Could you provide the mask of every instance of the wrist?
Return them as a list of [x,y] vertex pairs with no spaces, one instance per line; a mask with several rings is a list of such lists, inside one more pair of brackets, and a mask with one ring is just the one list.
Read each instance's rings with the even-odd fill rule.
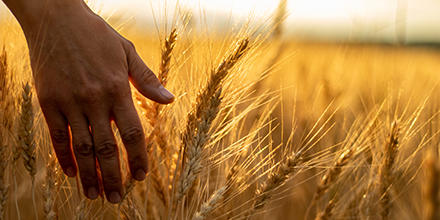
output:
[[43,23],[54,25],[59,22],[63,22],[64,20],[68,19],[74,15],[86,12],[88,8],[86,4],[81,0],[2,0],[6,5],[19,22],[26,36],[36,31],[40,33]]

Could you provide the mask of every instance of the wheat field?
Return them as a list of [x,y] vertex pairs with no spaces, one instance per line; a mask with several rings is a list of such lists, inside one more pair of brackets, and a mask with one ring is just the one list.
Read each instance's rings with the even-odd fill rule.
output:
[[229,31],[195,31],[189,24],[189,14],[176,15],[172,22],[160,21],[156,34],[146,35],[121,30],[122,34],[134,43],[139,54],[167,88],[176,95],[176,101],[169,105],[159,105],[143,97],[133,87],[133,97],[146,134],[145,140],[149,157],[149,170],[146,181],[136,182],[127,172],[126,154],[116,126],[114,132],[118,140],[121,169],[124,176],[125,195],[119,204],[111,204],[102,196],[95,200],[85,199],[79,178],[69,178],[63,174],[51,146],[49,133],[36,98],[25,40],[18,25],[10,19],[0,26],[2,47],[0,58],[0,219],[260,219],[440,219],[440,162],[439,158],[440,130],[440,89],[438,83],[440,76],[440,51],[428,48],[360,43],[323,43],[299,41],[282,36],[282,10],[267,15],[269,23],[262,25],[260,20],[248,15],[247,20],[231,24]]

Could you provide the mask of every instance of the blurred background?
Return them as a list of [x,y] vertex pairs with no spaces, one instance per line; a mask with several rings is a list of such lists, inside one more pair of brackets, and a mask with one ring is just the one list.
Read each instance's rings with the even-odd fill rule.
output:
[[[286,10],[289,15],[285,21],[285,37],[310,40],[339,42],[343,41],[384,43],[397,44],[434,44],[440,42],[440,1],[436,0],[287,0]],[[224,0],[220,1],[208,0],[167,0],[167,15],[171,18],[178,4],[180,9],[194,14],[192,20],[195,25],[203,18],[209,24],[217,23],[216,28],[223,28],[220,24],[248,15],[252,12],[256,17],[262,17],[276,10],[279,1],[263,0]],[[147,31],[155,25],[154,16],[158,20],[164,11],[164,1],[160,0],[107,0],[99,3],[97,9],[101,11],[102,16],[114,19],[137,23],[136,28],[140,31]],[[5,6],[0,3],[0,15],[4,17],[8,14]],[[130,25],[125,25],[125,28],[134,27]]]

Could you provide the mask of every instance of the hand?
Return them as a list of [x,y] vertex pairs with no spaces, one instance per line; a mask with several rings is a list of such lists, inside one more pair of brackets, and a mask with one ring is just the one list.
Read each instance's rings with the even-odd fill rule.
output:
[[163,87],[149,68],[145,65],[136,52],[132,43],[122,37],[98,16],[93,13],[81,0],[81,4],[60,11],[52,10],[42,20],[39,25],[22,25],[30,51],[32,68],[35,79],[35,84],[39,102],[49,128],[53,146],[62,169],[70,177],[75,177],[78,168],[85,195],[90,199],[94,199],[98,197],[100,190],[97,173],[97,162],[102,173],[103,185],[107,199],[112,203],[118,203],[123,195],[123,188],[118,153],[118,147],[111,126],[111,120],[115,121],[120,133],[128,155],[128,161],[131,174],[136,180],[143,180],[146,175],[148,163],[143,130],[132,100],[129,80],[145,96],[157,102],[165,104],[173,101],[174,96]]

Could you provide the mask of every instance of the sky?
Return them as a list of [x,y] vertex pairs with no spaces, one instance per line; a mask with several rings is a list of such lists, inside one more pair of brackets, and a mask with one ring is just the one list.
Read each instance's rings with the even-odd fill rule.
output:
[[[284,24],[287,37],[302,38],[329,41],[367,41],[380,42],[433,43],[440,42],[440,0],[288,0],[287,9],[289,15]],[[277,8],[278,0],[179,0],[180,7],[195,13],[194,19],[200,18],[199,12],[203,11],[208,20],[227,20],[231,17],[235,19],[240,19],[252,12],[256,14],[266,15],[272,12]],[[164,10],[165,1],[170,15],[178,0],[105,0],[102,10],[102,16],[124,15],[125,19],[133,16],[138,24],[144,22],[153,23],[153,12],[157,19]],[[7,11],[0,9],[0,13]]]

